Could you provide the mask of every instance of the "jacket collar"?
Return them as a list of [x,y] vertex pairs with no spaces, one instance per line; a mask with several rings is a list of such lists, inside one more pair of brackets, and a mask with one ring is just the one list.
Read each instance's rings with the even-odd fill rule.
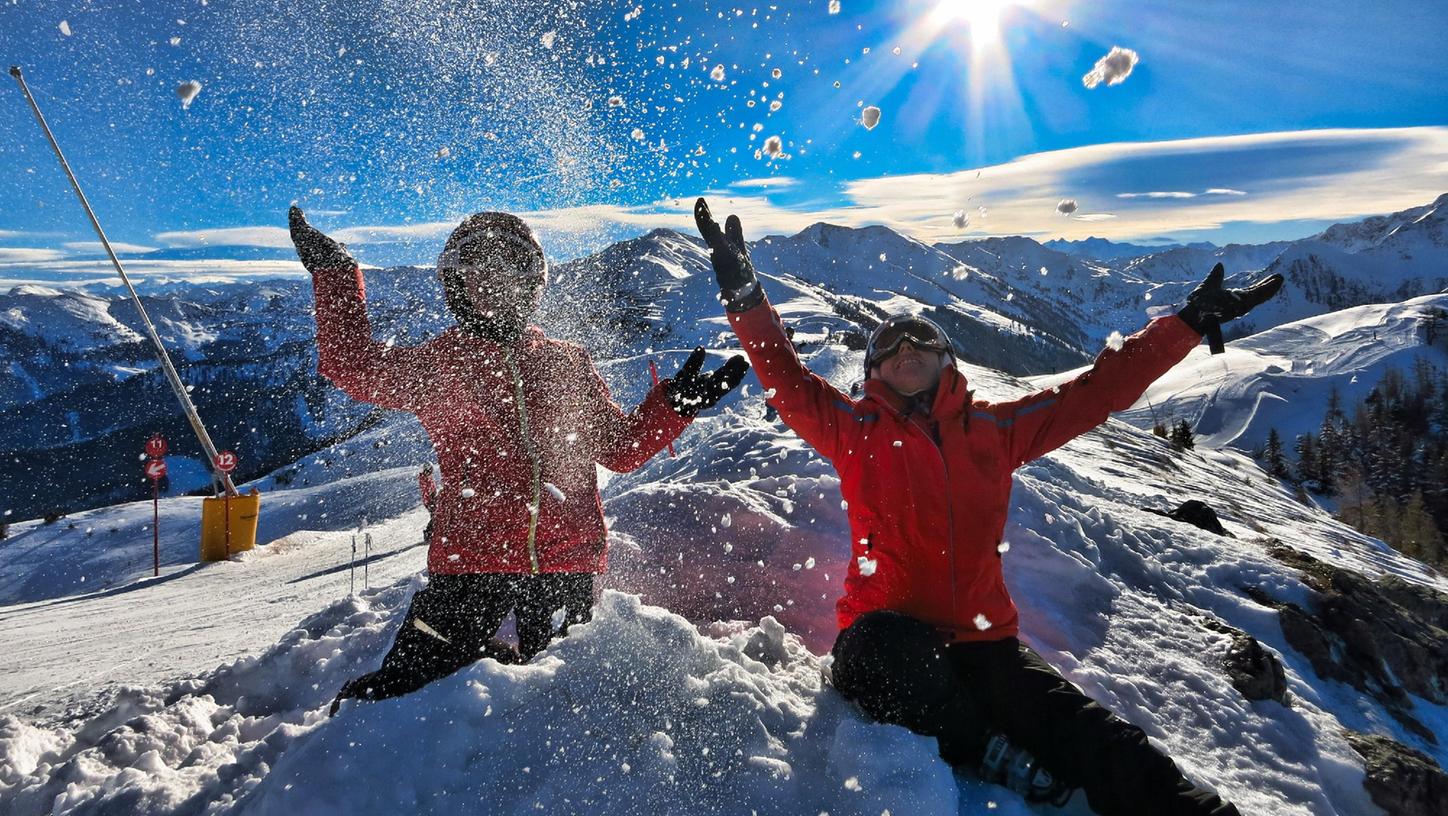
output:
[[[952,365],[943,369],[929,415],[933,420],[942,421],[961,415],[970,403],[971,395],[966,378]],[[899,394],[878,378],[869,378],[863,385],[865,397],[882,405],[897,416],[903,416],[910,401]]]

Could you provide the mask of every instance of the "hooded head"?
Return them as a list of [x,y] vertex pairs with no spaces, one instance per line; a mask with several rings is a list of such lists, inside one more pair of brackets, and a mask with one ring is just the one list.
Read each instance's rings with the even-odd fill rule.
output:
[[520,337],[538,306],[547,280],[547,266],[541,246],[529,227],[515,215],[499,212],[482,212],[468,217],[452,232],[438,261],[437,269],[449,308],[464,331],[509,345]]
[[939,325],[923,317],[912,315],[901,315],[884,320],[872,332],[867,343],[865,362],[866,377],[880,379],[898,393],[907,397],[928,392],[935,388],[945,367],[954,363],[953,347],[947,334]]

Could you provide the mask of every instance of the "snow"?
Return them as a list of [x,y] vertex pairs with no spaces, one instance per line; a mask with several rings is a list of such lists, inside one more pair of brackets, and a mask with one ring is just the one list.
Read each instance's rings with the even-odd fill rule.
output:
[[59,24],[59,29],[62,35],[67,37],[72,36],[72,30],[67,20],[62,20]]
[[1083,85],[1088,89],[1094,89],[1103,82],[1109,86],[1121,84],[1132,72],[1139,61],[1139,55],[1133,50],[1113,45],[1109,53],[1098,60],[1091,71],[1082,77]]
[[868,130],[872,130],[878,125],[881,115],[880,107],[871,105],[863,108],[860,121],[863,126]]
[[710,72],[710,78],[717,82],[723,82],[725,78],[725,69],[723,63],[717,63]]
[[[849,572],[869,581],[879,567],[866,539],[854,549],[834,470],[766,413],[756,396],[732,399],[696,420],[675,447],[634,473],[612,476],[603,491],[612,547],[595,618],[524,667],[480,662],[401,700],[347,705],[331,720],[324,709],[342,681],[376,666],[424,577],[415,469],[431,452],[370,448],[398,419],[347,443],[350,475],[318,463],[341,455],[332,447],[303,463],[311,485],[286,488],[264,481],[262,547],[229,562],[195,566],[197,498],[162,501],[162,577],[150,579],[149,501],[94,510],[51,525],[20,521],[0,545],[0,630],[10,668],[0,676],[0,810],[19,812],[397,812],[466,810],[485,800],[491,811],[883,813],[1033,813],[1012,794],[948,772],[930,740],[866,721],[825,684],[840,580]],[[1336,565],[1446,589],[1444,578],[1294,499],[1244,454],[1199,442],[1198,453],[1177,454],[1140,427],[1140,407],[1018,471],[1001,553],[1026,640],[1097,700],[1145,730],[1194,778],[1218,788],[1248,813],[1375,813],[1362,788],[1362,763],[1338,735],[1342,726],[1380,731],[1445,761],[1448,750],[1419,743],[1370,699],[1317,675],[1285,642],[1275,612],[1250,600],[1242,586],[1300,604],[1308,595],[1295,573],[1264,553],[1274,538]],[[998,241],[932,248],[883,230],[819,227],[754,249],[768,288],[811,368],[846,391],[859,376],[860,354],[830,340],[850,325],[830,308],[844,294],[904,312],[942,301],[1003,332],[1024,315],[1003,302],[1007,272],[1052,285],[1086,263],[1032,244]],[[1298,399],[1320,404],[1328,378],[1374,383],[1374,366],[1423,349],[1410,327],[1445,295],[1315,317],[1233,343],[1221,358],[1198,351],[1160,383],[1152,404],[1185,410],[1191,397],[1219,405],[1220,427],[1258,426],[1273,402],[1238,403],[1269,374],[1304,387]],[[636,346],[599,345],[598,365],[623,405],[637,401],[649,356],[668,370],[702,342],[722,361],[719,306],[694,278],[712,275],[698,241],[663,231],[630,243],[626,273],[654,330]],[[1246,631],[1284,659],[1294,706],[1245,702],[1220,674],[1227,639],[1194,621],[1207,614]],[[30,332],[61,331],[72,307],[96,321],[111,320],[104,298],[0,304],[25,311]],[[1227,540],[1145,511],[1204,499],[1237,537]],[[980,399],[1007,399],[1047,385],[961,362]],[[358,529],[374,538],[369,587],[348,598],[351,536]],[[1413,701],[1424,723],[1448,723],[1446,707]]]
[[553,49],[557,38],[557,32],[552,30],[545,32],[540,36],[540,43],[547,49]]
[[[1431,295],[1394,304],[1361,306],[1289,323],[1228,343],[1225,354],[1212,356],[1204,344],[1149,388],[1138,402],[1118,417],[1148,429],[1157,415],[1183,417],[1193,424],[1198,445],[1253,450],[1265,443],[1269,430],[1275,427],[1284,441],[1319,428],[1329,392],[1336,387],[1346,405],[1361,402],[1389,368],[1410,371],[1416,359],[1423,359],[1448,370],[1448,357],[1440,347],[1426,345],[1422,329],[1424,316],[1432,309],[1448,309],[1448,295]],[[1038,385],[1055,385],[1079,372],[1031,379]]]
[[840,0],[829,0],[828,7],[828,14],[833,15],[840,13],[841,8],[841,4]]
[[183,109],[189,109],[190,105],[202,89],[201,83],[194,80],[191,80],[181,83],[176,87],[175,91],[182,104]]

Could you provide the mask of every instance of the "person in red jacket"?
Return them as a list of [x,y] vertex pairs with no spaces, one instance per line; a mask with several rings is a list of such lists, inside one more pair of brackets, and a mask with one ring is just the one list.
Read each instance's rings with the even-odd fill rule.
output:
[[[529,324],[548,278],[542,248],[524,221],[508,213],[486,212],[467,217],[451,234],[436,266],[446,301],[458,324],[419,346],[403,347],[373,340],[361,271],[345,248],[308,224],[300,208],[289,212],[291,236],[315,290],[319,371],[354,399],[414,413],[433,443],[444,480],[428,502],[432,517],[428,548],[429,585],[415,594],[396,640],[377,671],[349,682],[337,696],[376,699],[406,693],[485,655],[513,661],[528,659],[571,624],[589,619],[595,575],[605,570],[607,539],[594,465],[621,472],[636,469],[677,436],[697,412],[715,403],[740,383],[749,366],[738,354],[713,373],[701,373],[705,352],[698,347],[674,378],[658,383],[631,414],[619,409],[582,347],[551,339]],[[519,641],[517,652],[492,639],[507,614],[514,613]]]
[[840,631],[833,649],[832,684],[873,718],[937,737],[943,758],[1042,801],[1060,801],[1078,787],[1101,814],[1235,814],[1237,809],[1187,781],[1172,760],[1149,745],[1144,733],[1097,705],[1018,639],[1018,616],[1002,575],[1002,542],[1014,469],[1106,421],[1111,412],[1128,408],[1152,382],[1185,357],[1211,326],[1242,315],[1274,294],[1282,283],[1279,275],[1247,290],[1225,290],[1219,264],[1176,315],[1156,319],[1117,348],[1103,351],[1090,369],[1060,386],[1002,403],[977,400],[955,362],[950,340],[938,324],[918,316],[894,316],[875,327],[866,346],[864,395],[855,401],[804,367],[756,279],[738,217],[730,216],[721,232],[702,197],[695,206],[696,223],[707,243],[728,317],[782,421],[834,464],[848,509],[852,549],[837,610]]

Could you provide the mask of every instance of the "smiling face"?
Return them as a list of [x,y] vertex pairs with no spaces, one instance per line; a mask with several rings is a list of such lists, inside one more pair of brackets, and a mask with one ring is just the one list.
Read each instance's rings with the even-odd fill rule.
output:
[[938,383],[945,364],[945,353],[919,347],[908,340],[903,340],[895,352],[872,367],[870,376],[881,380],[902,396],[912,396],[932,388]]

